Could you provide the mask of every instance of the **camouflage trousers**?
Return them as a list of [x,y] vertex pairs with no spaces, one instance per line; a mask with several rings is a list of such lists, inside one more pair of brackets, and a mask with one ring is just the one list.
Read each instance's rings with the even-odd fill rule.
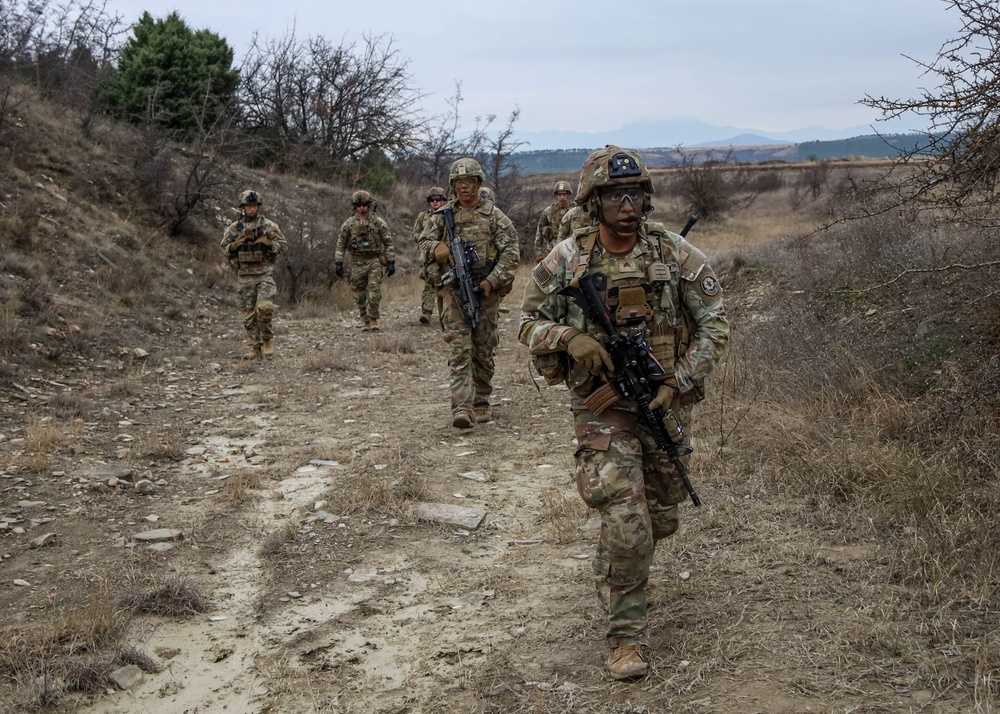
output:
[[243,323],[248,335],[248,339],[252,346],[259,347],[264,341],[272,339],[273,335],[272,323],[273,314],[276,308],[274,301],[277,291],[275,281],[270,273],[255,275],[245,275],[238,278],[239,287],[238,292]]
[[[607,616],[607,639],[611,648],[634,642],[648,644],[646,587],[656,542],[674,534],[679,526],[679,504],[688,497],[679,475],[664,452],[659,451],[650,434],[638,425],[636,415],[627,411],[609,409],[600,415],[584,410],[573,411],[577,441],[575,479],[578,490],[586,505],[600,512],[602,523],[593,566],[598,599]],[[648,484],[650,479],[662,479],[667,485],[667,502],[661,502]],[[691,409],[676,412],[683,427],[689,424]]]
[[370,257],[352,256],[351,285],[359,311],[360,316],[363,321],[378,319],[380,315],[379,308],[381,300],[381,284],[384,273],[383,263],[380,257],[376,256]]
[[463,322],[460,308],[452,290],[444,289],[443,322],[445,339],[450,342],[450,383],[452,414],[462,411],[472,412],[476,408],[485,408],[489,406],[489,397],[493,390],[492,379],[495,371],[494,352],[499,340],[498,317],[501,298],[495,292],[482,298],[480,309],[480,321],[474,330]]
[[423,279],[424,283],[421,299],[421,311],[425,313],[434,313],[436,306],[438,285],[440,285],[440,278],[441,274],[439,265],[435,262],[432,262],[423,266],[420,270],[419,276]]

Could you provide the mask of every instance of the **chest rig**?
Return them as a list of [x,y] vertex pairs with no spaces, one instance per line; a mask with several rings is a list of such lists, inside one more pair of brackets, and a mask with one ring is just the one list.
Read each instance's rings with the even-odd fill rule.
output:
[[350,228],[351,236],[349,243],[349,247],[352,252],[363,254],[371,254],[378,253],[381,248],[380,242],[375,228],[370,221],[361,221],[359,220]]
[[263,226],[259,223],[253,227],[247,226],[240,221],[236,227],[238,235],[246,237],[244,241],[236,250],[236,256],[239,263],[259,263],[263,262],[267,259],[269,252],[266,246],[257,242],[259,238],[264,237],[266,232]]
[[672,365],[677,357],[678,306],[675,299],[678,288],[679,270],[676,257],[665,250],[660,235],[652,233],[642,238],[645,250],[634,250],[625,257],[614,257],[597,248],[597,231],[591,231],[580,240],[581,252],[578,273],[587,272],[592,276],[595,286],[608,309],[611,320],[617,331],[628,335],[643,334],[654,356],[661,365]]

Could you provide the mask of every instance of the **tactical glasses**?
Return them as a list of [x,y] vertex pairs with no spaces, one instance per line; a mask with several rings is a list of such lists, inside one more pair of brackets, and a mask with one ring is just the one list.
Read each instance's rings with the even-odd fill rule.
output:
[[616,205],[622,204],[627,198],[634,207],[641,206],[646,197],[646,192],[644,188],[640,186],[619,186],[602,189],[599,193],[600,201]]
[[434,202],[443,202],[447,200],[444,196],[432,196],[427,199],[429,203]]

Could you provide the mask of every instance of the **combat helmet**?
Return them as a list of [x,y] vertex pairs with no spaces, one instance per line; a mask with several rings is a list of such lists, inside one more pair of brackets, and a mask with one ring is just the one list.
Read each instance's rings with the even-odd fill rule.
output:
[[449,178],[449,182],[452,183],[457,179],[465,177],[477,178],[483,183],[486,177],[478,161],[468,157],[464,157],[456,160],[451,166]]
[[260,195],[257,191],[248,188],[240,193],[238,206],[241,207],[251,203],[260,204],[262,203]]
[[597,190],[603,187],[624,184],[641,184],[647,195],[640,213],[645,214],[653,209],[648,197],[653,193],[652,182],[644,161],[637,151],[608,144],[604,149],[596,150],[585,160],[581,172],[575,203],[583,207],[593,217],[597,217]]
[[358,190],[351,195],[351,204],[355,207],[367,205],[371,205],[373,201],[370,192],[363,190]]
[[426,198],[429,201],[436,198],[442,200],[446,200],[447,192],[443,187],[435,186],[427,191]]
[[562,192],[572,193],[571,184],[567,181],[561,180],[556,182],[553,190],[553,194],[558,194]]
[[487,200],[495,202],[495,195],[493,189],[487,186],[481,186],[479,190],[479,195],[481,200]]

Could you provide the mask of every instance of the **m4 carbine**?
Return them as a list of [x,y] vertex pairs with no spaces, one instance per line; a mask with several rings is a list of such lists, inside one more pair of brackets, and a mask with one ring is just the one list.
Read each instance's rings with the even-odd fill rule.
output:
[[441,286],[450,288],[453,292],[460,308],[464,323],[474,330],[481,318],[480,309],[479,286],[475,283],[472,273],[472,265],[480,261],[474,243],[461,238],[456,234],[453,208],[449,205],[437,210],[443,216],[451,255],[455,266],[441,277]]

